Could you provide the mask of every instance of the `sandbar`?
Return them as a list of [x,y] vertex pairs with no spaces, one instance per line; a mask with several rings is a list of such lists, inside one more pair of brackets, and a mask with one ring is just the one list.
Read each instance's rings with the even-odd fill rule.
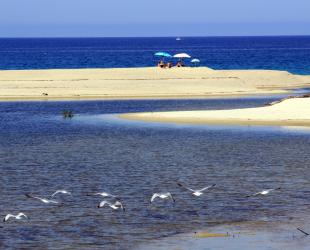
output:
[[0,70],[0,100],[4,101],[15,100],[79,100],[96,99],[100,100],[113,99],[168,99],[191,98],[206,98],[222,96],[226,97],[230,97],[246,95],[254,95],[284,93],[292,89],[310,86],[310,76],[296,75],[284,71],[264,70],[215,70],[205,67],[201,67],[193,68],[189,67],[181,68],[161,69],[156,67],[147,67],[143,68],[121,68],[99,69],[61,69],[39,70]]
[[291,98],[270,106],[264,106],[260,107],[239,109],[223,110],[210,110],[188,111],[162,112],[133,113],[120,115],[119,117],[134,120],[138,120],[156,122],[181,123],[188,124],[207,124],[240,125],[265,125],[288,126],[310,126],[310,98]]

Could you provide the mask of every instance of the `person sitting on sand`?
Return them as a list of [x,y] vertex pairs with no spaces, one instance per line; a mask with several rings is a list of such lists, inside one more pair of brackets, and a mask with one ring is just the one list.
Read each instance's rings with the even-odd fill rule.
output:
[[172,68],[173,65],[172,62],[168,62],[165,67],[168,68]]
[[164,68],[165,66],[165,64],[163,60],[159,61],[157,66],[161,68]]
[[183,61],[177,61],[179,62],[175,65],[178,67],[185,67],[185,65]]

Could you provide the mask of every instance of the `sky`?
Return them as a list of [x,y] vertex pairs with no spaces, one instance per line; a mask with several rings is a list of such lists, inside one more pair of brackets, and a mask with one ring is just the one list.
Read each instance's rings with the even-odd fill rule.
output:
[[277,35],[310,35],[310,0],[151,0],[39,0],[0,0],[0,37],[123,37],[184,36],[212,36]]

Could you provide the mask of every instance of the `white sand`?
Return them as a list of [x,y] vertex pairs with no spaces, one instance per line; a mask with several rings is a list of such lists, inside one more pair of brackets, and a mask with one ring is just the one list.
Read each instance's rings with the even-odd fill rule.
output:
[[[52,100],[63,99],[128,99],[151,98],[202,98],[216,96],[223,96],[283,93],[289,88],[297,88],[303,86],[310,86],[310,76],[304,76],[294,75],[284,71],[256,70],[213,70],[206,67],[161,69],[153,67],[153,68],[98,69],[54,70],[18,70],[0,71],[0,100],[27,100],[48,99]],[[47,92],[47,96],[41,95]]]
[[292,98],[271,106],[260,107],[256,108],[235,109],[229,110],[213,110],[191,111],[162,112],[125,114],[120,116],[123,118],[135,120],[153,121],[160,122],[190,123],[203,124],[231,124],[254,125],[275,125],[310,126],[310,98]]

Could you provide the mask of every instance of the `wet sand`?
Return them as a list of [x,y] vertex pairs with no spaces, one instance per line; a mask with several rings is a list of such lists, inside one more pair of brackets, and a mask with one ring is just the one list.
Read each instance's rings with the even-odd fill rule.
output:
[[310,230],[308,226],[301,222],[281,223],[257,221],[255,222],[233,223],[231,224],[212,227],[207,230],[200,230],[196,232],[185,234],[181,234],[145,243],[136,248],[141,250],[146,249],[152,250],[173,249],[183,250],[188,249],[195,249],[199,250],[210,249],[230,249],[234,250],[247,249],[255,250],[268,249],[297,249],[304,250],[309,249],[310,238],[297,230],[297,225],[303,224],[302,228],[306,231]]
[[228,97],[244,95],[254,95],[284,93],[291,89],[310,86],[310,76],[293,75],[285,71],[259,70],[213,70],[206,67],[161,69],[154,67],[152,68],[93,69],[70,69],[48,70],[14,70],[0,71],[0,100],[64,100],[111,99],[133,99],[204,98],[220,96]]

